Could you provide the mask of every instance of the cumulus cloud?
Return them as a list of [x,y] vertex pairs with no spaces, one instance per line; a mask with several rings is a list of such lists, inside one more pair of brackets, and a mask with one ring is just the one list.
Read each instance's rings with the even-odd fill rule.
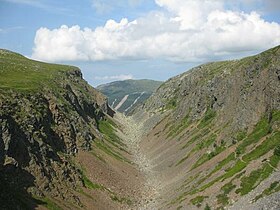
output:
[[56,29],[40,28],[36,33],[32,58],[47,61],[65,61],[80,60],[91,61],[121,59],[145,59],[158,58],[176,61],[192,62],[220,58],[237,53],[262,50],[280,44],[280,24],[275,22],[269,22],[264,20],[259,13],[253,11],[249,13],[230,9],[225,5],[225,1],[219,0],[154,0],[163,9],[150,13],[145,16],[132,21],[124,18],[118,22],[114,20],[108,20],[104,26],[92,29],[88,28],[81,29],[78,25],[69,27],[64,25]]
[[125,80],[134,79],[133,75],[129,74],[120,74],[122,75],[107,76],[101,76],[103,77],[97,76],[93,78],[96,80],[100,80],[104,81],[113,80]]

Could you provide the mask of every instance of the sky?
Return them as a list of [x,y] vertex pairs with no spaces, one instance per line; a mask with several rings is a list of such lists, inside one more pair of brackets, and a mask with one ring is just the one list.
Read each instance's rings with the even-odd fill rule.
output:
[[33,59],[48,62],[76,65],[81,69],[85,79],[93,86],[117,80],[132,79],[144,79],[165,80],[202,63],[230,59],[238,59],[242,57],[255,54],[280,44],[280,0],[139,0],[38,0],[0,0],[0,48],[8,49],[22,54]]

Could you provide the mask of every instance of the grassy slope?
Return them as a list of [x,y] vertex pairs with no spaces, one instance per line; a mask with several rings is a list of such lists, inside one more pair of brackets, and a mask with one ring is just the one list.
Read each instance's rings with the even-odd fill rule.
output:
[[37,90],[42,88],[47,85],[48,86],[53,86],[56,79],[60,77],[62,72],[73,70],[77,67],[62,65],[45,63],[28,59],[23,56],[19,54],[4,50],[0,50],[0,89],[14,89],[20,91],[28,91]]

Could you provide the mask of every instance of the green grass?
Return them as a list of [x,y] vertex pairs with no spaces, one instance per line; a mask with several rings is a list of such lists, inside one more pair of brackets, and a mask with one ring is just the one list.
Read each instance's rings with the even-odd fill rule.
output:
[[224,146],[218,146],[220,147],[216,147],[215,150],[209,153],[206,153],[201,156],[192,167],[191,170],[195,169],[196,168],[201,165],[210,160],[214,157],[219,154],[226,149],[225,148]]
[[[235,165],[228,169],[224,174],[220,176],[208,183],[197,189],[193,189],[190,193],[190,194],[194,194],[198,192],[200,192],[210,187],[217,182],[231,177],[243,170],[248,164],[250,162],[262,156],[268,152],[276,148],[279,144],[280,136],[280,132],[276,132],[274,133],[273,133],[264,141],[260,145],[256,147],[251,151],[243,156],[242,159],[244,161],[238,160],[235,164]],[[246,147],[252,144],[258,142],[254,139],[259,139],[267,135],[271,132],[271,128],[266,118],[264,118],[260,120],[260,121],[256,126],[255,130],[240,144]],[[226,164],[230,161],[235,157],[231,154],[226,160],[221,162],[214,171],[217,171],[222,165]],[[270,161],[272,161],[279,163],[273,159]],[[244,151],[246,150],[241,149]],[[269,169],[268,172],[269,174]],[[246,191],[245,189],[244,192]]]
[[270,164],[266,163],[259,169],[252,171],[249,176],[243,177],[242,176],[240,188],[237,190],[236,189],[236,193],[240,193],[241,195],[245,195],[252,191],[253,189],[259,185],[262,181],[270,176],[274,170],[273,166],[274,167],[278,167],[277,166],[280,160],[280,156],[274,155],[270,157]]
[[224,159],[217,164],[213,170],[209,175],[210,176],[216,172],[222,169],[222,167],[223,167],[229,163],[230,162],[234,160],[235,160],[235,156],[234,153],[231,153],[231,154],[227,156],[228,157]]
[[208,198],[208,196],[198,196],[194,198],[189,201],[194,205],[198,207],[202,207],[201,206],[205,198]]
[[113,194],[109,197],[113,200],[113,201],[121,203],[126,203],[128,205],[132,205],[133,203],[133,201],[128,198],[122,197],[118,197],[117,195]]
[[62,72],[69,71],[77,69],[76,67],[63,65],[45,63],[32,60],[26,58],[18,54],[10,52],[2,53],[1,54],[2,50],[0,53],[0,60],[1,64],[0,69],[0,88],[5,90],[10,89],[15,89],[19,91],[23,91],[23,92],[36,90],[41,89],[45,86],[52,87],[56,87],[55,82],[57,78],[61,78]]
[[170,129],[167,136],[168,138],[171,137],[175,137],[188,127],[191,123],[190,119],[189,121],[189,116],[188,114],[180,121],[181,122],[170,127]]
[[262,118],[258,123],[255,128],[253,132],[246,138],[243,141],[237,148],[236,150],[238,155],[241,154],[243,154],[248,146],[254,144],[252,143],[257,143],[260,139],[268,134],[271,130],[271,126],[267,118]]
[[239,131],[236,136],[236,140],[239,141],[241,141],[246,138],[247,134],[245,131]]
[[231,154],[227,156],[228,157],[224,159],[218,163],[215,167],[209,174],[197,181],[198,186],[199,185],[213,175],[213,174],[222,169],[222,167],[223,167],[232,161],[235,160],[235,156],[234,153],[231,153]]
[[210,204],[206,204],[205,208],[203,209],[206,210],[211,210],[210,206],[208,205]]
[[202,141],[196,145],[195,150],[196,151],[198,151],[204,148],[207,148],[214,143],[217,138],[217,135],[216,134],[212,134],[207,140],[203,141]]
[[[100,131],[100,132],[104,134],[105,140],[106,140],[115,147],[118,148],[118,149],[128,153],[125,149],[125,145],[121,140],[116,134],[115,128],[114,127],[118,126],[112,121],[108,119],[107,119],[98,122],[98,128]],[[95,142],[96,147],[98,148],[107,154],[115,158],[115,159],[129,163],[131,163],[127,158],[123,157],[123,155],[113,149],[110,145],[105,143],[105,141],[97,140]]]
[[253,201],[255,202],[261,198],[265,197],[263,196],[268,196],[279,191],[280,191],[280,185],[279,181],[274,181],[276,182],[270,183],[272,184],[259,195],[255,197]]
[[197,131],[199,132],[191,138],[187,142],[181,149],[184,149],[188,147],[193,144],[193,143],[199,139],[201,139],[206,136],[206,135],[210,133],[210,130],[207,128],[206,128],[202,130]]
[[42,201],[39,203],[43,203],[43,206],[50,210],[61,210],[63,209],[52,200],[50,198],[44,197],[33,196],[35,200],[40,201]]
[[246,162],[249,162],[256,159],[265,154],[271,150],[272,150],[277,146],[279,145],[280,141],[280,132],[275,132],[261,144],[254,149],[254,150],[247,154],[243,156],[243,160]]
[[177,107],[177,102],[178,104],[177,99],[175,96],[174,98],[173,98],[167,102],[166,107],[165,105],[165,109],[169,110],[174,109]]
[[214,110],[210,109],[208,109],[205,114],[205,115],[201,121],[200,122],[198,126],[198,128],[202,129],[203,128],[207,126],[213,121],[216,116],[216,112]]
[[[241,171],[246,167],[249,162],[256,159],[260,157],[268,152],[276,146],[280,139],[280,132],[277,132],[252,151],[244,156],[243,159],[243,161],[239,160],[235,163],[235,165],[229,169],[228,170],[226,173],[205,185],[200,188],[200,189],[192,191],[195,193],[197,190],[198,192],[202,191],[211,186],[218,181],[223,180],[224,180],[233,176],[237,173]],[[271,159],[271,164],[273,164],[277,163],[277,160],[274,160],[274,158]]]
[[103,189],[103,186],[100,185],[96,183],[91,182],[87,176],[86,176],[85,172],[81,169],[80,170],[82,177],[82,181],[85,187],[89,189]]
[[112,157],[113,157],[118,160],[129,163],[131,163],[128,159],[124,157],[119,153],[113,150],[109,145],[102,141],[98,140],[96,140],[95,143],[96,147],[98,148],[104,152]]
[[108,120],[102,120],[98,122],[98,128],[102,134],[103,133],[107,138],[106,139],[110,141],[115,145],[116,145],[116,143],[122,146],[124,146],[124,145],[121,141],[119,137],[116,135],[114,127],[116,127],[116,125],[113,121],[106,119]]

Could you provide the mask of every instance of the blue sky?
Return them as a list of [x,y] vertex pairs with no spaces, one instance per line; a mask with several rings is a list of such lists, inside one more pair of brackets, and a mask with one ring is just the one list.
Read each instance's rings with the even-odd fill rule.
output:
[[137,79],[144,78],[159,80],[165,80],[201,63],[218,60],[233,59],[257,53],[261,51],[280,44],[280,1],[272,0],[238,0],[234,1],[220,0],[209,1],[203,0],[86,0],[77,1],[71,0],[64,1],[43,0],[0,0],[0,47],[18,52],[31,58],[50,62],[73,64],[80,67],[86,80],[93,86],[115,80],[133,78]]

